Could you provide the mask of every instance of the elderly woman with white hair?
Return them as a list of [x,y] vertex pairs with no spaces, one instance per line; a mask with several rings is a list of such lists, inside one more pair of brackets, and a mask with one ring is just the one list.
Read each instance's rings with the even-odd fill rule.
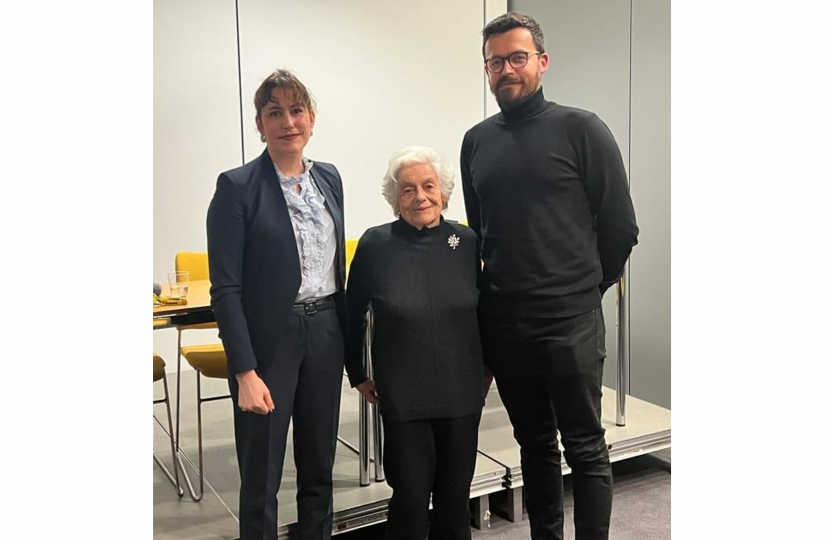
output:
[[[392,154],[381,188],[398,220],[368,229],[361,238],[351,265],[347,289],[350,338],[345,362],[350,381],[371,403],[379,403],[385,434],[385,472],[393,493],[389,506],[386,534],[387,539],[425,539],[428,530],[430,539],[470,539],[469,492],[475,465],[479,423],[483,404],[483,364],[477,316],[480,255],[476,234],[469,228],[442,219],[454,186],[452,166],[433,148],[407,147]],[[368,378],[361,361],[365,316],[371,304],[374,315],[374,336],[372,346],[374,380]],[[431,493],[434,511],[430,525],[429,506]]]

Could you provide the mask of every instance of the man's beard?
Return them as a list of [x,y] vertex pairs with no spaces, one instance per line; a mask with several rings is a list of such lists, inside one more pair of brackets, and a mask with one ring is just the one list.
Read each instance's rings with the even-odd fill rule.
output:
[[[538,79],[532,89],[520,78],[514,78],[506,77],[499,80],[495,91],[491,90],[499,106],[502,111],[514,109],[524,103],[528,98],[534,94],[539,85]],[[521,86],[516,94],[510,97],[506,95],[502,96],[499,92],[501,86],[511,82],[519,83]]]

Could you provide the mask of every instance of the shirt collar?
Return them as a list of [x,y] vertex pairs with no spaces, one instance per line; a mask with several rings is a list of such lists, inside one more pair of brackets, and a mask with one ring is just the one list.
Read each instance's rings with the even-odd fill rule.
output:
[[293,184],[299,182],[302,178],[307,176],[314,163],[310,160],[304,157],[303,158],[304,171],[300,174],[295,176],[287,176],[282,173],[276,163],[272,162],[276,172],[279,180],[281,184]]

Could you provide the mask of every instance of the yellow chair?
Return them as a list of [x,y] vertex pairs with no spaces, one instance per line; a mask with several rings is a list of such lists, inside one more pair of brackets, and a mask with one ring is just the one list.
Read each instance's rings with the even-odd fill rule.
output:
[[[228,380],[227,359],[222,343],[181,347],[183,331],[201,329],[217,329],[216,322],[190,325],[180,325],[176,327],[178,331],[178,366],[180,375],[181,357],[183,357],[196,372],[196,387],[199,471],[199,493],[196,495],[183,466],[183,473],[192,498],[196,501],[200,501],[204,493],[204,473],[202,427],[202,403],[231,398],[230,394],[210,397],[202,397],[201,388],[201,376]],[[209,276],[208,256],[206,252],[180,252],[176,254],[175,267],[176,271],[188,271],[191,280],[208,280]],[[177,402],[177,442],[179,430],[180,407]],[[176,382],[179,396],[181,375]]]
[[348,276],[350,265],[354,257],[357,248],[358,240],[352,239],[346,239],[346,276]]
[[168,318],[155,318],[157,319],[153,319],[153,329],[165,328],[169,326],[170,326],[170,319]]
[[[174,473],[172,475],[157,455],[153,452],[154,461],[158,464],[162,471],[176,488],[177,493],[180,498],[183,494],[183,489],[179,486],[178,467],[178,463],[173,435],[173,428],[166,373],[165,372],[165,362],[155,351],[153,354],[153,381],[154,383],[160,380],[163,382],[164,396],[162,399],[154,399],[153,404],[165,403],[168,423],[168,433],[170,441],[171,453],[173,460]],[[161,424],[154,414],[154,418],[159,424],[163,428]]]

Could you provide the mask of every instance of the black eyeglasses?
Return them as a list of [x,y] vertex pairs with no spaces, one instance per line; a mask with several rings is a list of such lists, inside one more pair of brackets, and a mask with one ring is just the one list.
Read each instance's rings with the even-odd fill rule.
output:
[[506,59],[514,69],[520,69],[527,65],[530,54],[543,54],[543,52],[537,51],[530,53],[522,51],[512,53],[508,58],[495,56],[485,60],[486,69],[491,73],[499,73],[504,69],[505,61]]

